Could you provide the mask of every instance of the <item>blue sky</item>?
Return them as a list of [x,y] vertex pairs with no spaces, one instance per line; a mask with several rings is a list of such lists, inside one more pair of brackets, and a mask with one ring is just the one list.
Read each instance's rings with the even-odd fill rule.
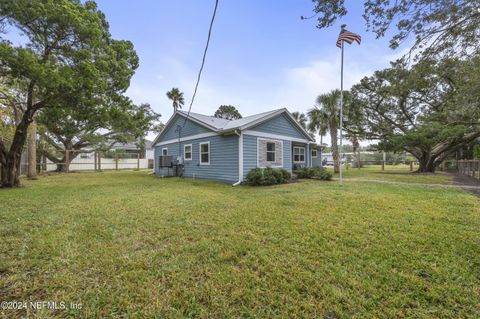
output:
[[[398,56],[399,52],[388,49],[388,39],[376,40],[374,34],[366,33],[360,1],[346,1],[350,13],[331,28],[320,30],[315,27],[315,19],[300,21],[300,15],[308,16],[312,14],[313,3],[308,0],[260,1],[256,0],[220,0],[206,64],[195,103],[192,112],[211,114],[222,104],[235,105],[244,116],[285,106],[291,111],[306,111],[313,106],[317,95],[339,87],[340,50],[335,46],[340,24],[346,23],[349,30],[362,35],[363,44],[347,46],[345,54],[345,83],[347,88],[375,70],[389,66],[388,62]],[[165,123],[172,114],[172,107],[164,93],[173,87],[178,87],[185,93],[186,105],[190,101],[199,67],[214,4],[214,0],[142,0],[134,1],[98,0],[99,8],[107,15],[113,37],[120,39],[127,39],[133,42],[140,59],[140,66],[131,82],[131,86],[127,93],[135,102],[149,102],[156,112],[162,113],[162,119]]]

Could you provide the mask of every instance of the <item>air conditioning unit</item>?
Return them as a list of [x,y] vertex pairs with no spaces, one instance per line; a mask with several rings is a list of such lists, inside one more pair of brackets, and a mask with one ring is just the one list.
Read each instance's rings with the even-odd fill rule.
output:
[[160,168],[165,167],[172,167],[172,156],[164,155],[160,156],[159,157],[159,166]]

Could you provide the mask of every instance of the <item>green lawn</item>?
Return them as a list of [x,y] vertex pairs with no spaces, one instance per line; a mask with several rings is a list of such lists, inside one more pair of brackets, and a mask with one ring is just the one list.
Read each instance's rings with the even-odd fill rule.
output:
[[[233,187],[215,182],[156,178],[144,172],[106,172],[102,173],[76,173],[43,177],[36,181],[25,181],[25,188],[0,191],[0,301],[26,300],[82,303],[82,310],[43,310],[35,313],[40,317],[124,318],[167,317],[229,318],[233,317],[286,318],[478,318],[480,311],[480,202],[477,197],[453,187],[429,187],[348,181],[342,188],[337,182],[308,181],[265,188]],[[0,310],[0,318],[13,318],[25,315],[25,311]]]
[[[451,184],[452,178],[451,176],[440,171],[434,174],[421,174],[414,172],[410,172],[410,165],[386,165],[383,172],[380,165],[368,165],[360,169],[354,168],[344,168],[342,173],[343,177],[350,179],[363,180],[373,180],[406,183],[424,183],[447,184]],[[327,168],[333,173],[333,167]],[[419,167],[413,167],[414,171]],[[334,177],[339,177],[337,173]]]

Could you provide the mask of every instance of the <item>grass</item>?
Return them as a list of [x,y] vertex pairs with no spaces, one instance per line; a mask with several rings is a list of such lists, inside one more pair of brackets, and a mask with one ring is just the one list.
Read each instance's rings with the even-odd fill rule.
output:
[[[337,182],[303,181],[298,183],[261,188],[237,187],[206,181],[155,178],[144,172],[76,173],[43,177],[35,181],[25,181],[25,188],[0,191],[0,301],[26,300],[82,303],[82,309],[52,310],[44,309],[33,313],[40,317],[123,318],[167,317],[229,318],[233,317],[286,318],[477,318],[480,311],[480,201],[474,196],[455,188],[367,183],[350,181],[342,187]],[[0,310],[0,317],[13,318],[26,315],[26,311]]]
[[[360,169],[354,168],[344,168],[342,173],[343,177],[356,180],[373,180],[391,182],[409,183],[444,184],[452,184],[452,177],[444,172],[436,172],[435,174],[427,173],[422,173],[410,172],[410,165],[386,165],[383,172],[380,165],[369,165]],[[333,173],[333,167],[327,168]],[[339,177],[337,173],[333,176]],[[414,167],[415,171],[418,167]]]

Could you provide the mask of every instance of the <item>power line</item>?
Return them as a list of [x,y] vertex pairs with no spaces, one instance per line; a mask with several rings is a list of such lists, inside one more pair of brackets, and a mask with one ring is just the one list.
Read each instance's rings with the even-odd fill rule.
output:
[[206,58],[206,56],[209,46],[212,30],[213,25],[215,18],[219,0],[216,0],[216,1],[212,17],[209,28],[207,40],[205,48],[203,55],[201,66],[198,75],[197,80],[192,98],[190,103],[188,112],[184,122],[183,127],[184,127],[190,114],[192,106],[194,102],[199,84],[201,76],[204,66]]

